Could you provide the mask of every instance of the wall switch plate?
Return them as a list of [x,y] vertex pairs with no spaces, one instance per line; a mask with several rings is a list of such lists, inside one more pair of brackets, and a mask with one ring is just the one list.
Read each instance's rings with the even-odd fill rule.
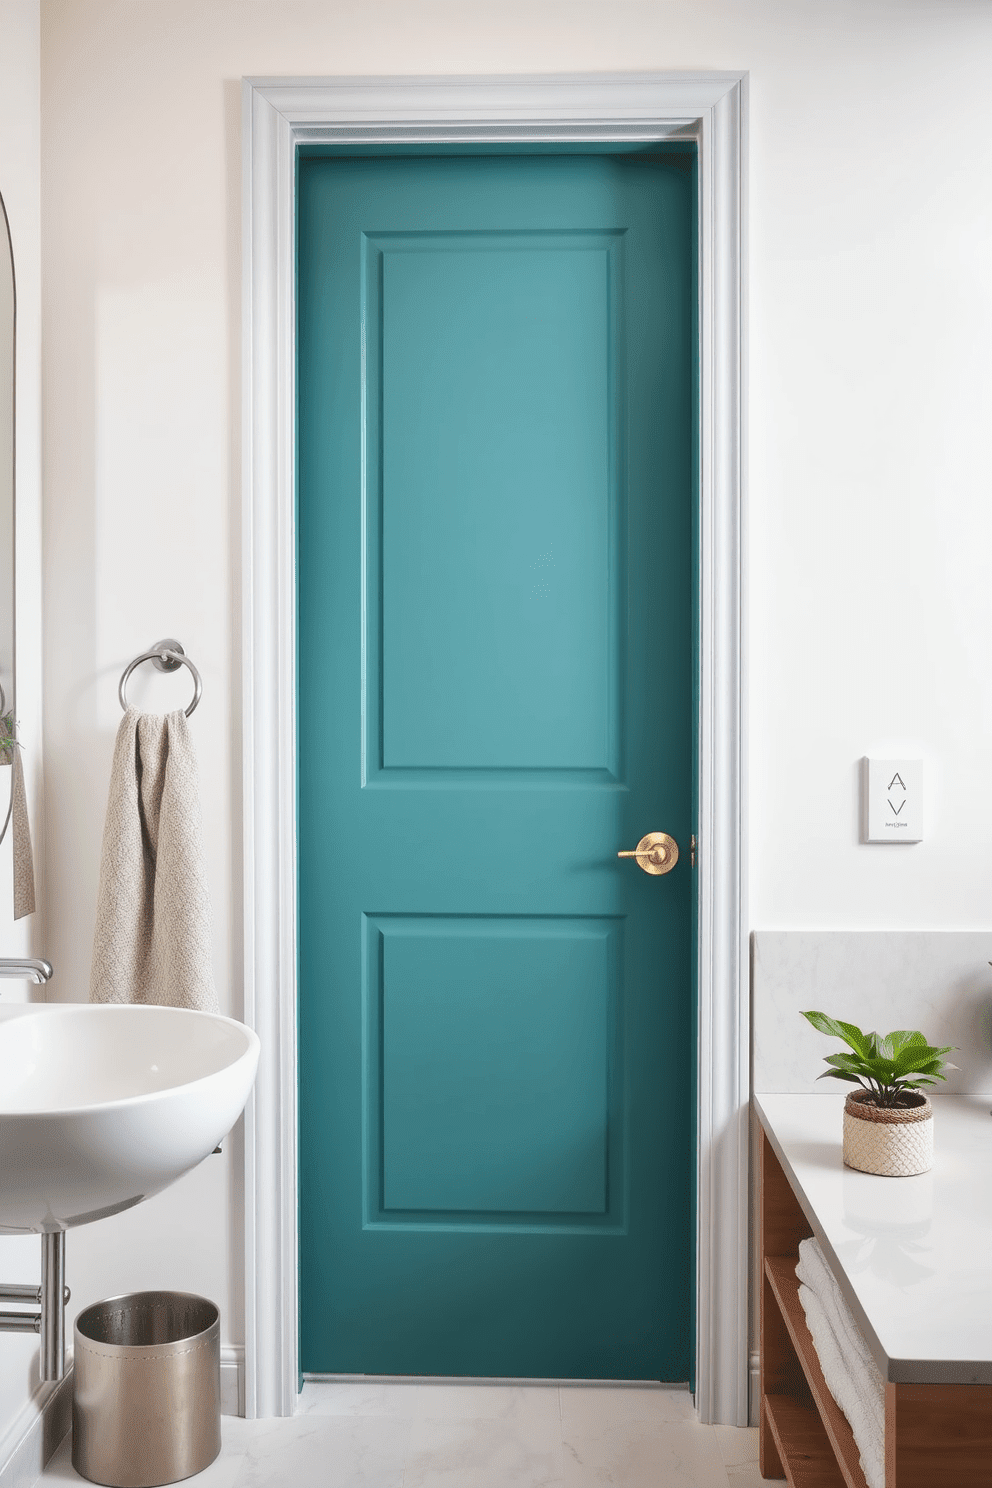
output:
[[866,843],[894,842],[913,843],[922,841],[922,762],[918,760],[885,760],[865,758]]

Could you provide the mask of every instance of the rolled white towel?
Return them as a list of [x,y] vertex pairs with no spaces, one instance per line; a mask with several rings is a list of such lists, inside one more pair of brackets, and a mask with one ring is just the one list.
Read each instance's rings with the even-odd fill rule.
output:
[[884,1381],[817,1242],[812,1238],[800,1243],[796,1274],[800,1281],[799,1295],[827,1387],[849,1422],[859,1453],[868,1488],[885,1488],[884,1445]]
[[884,1430],[884,1381],[821,1248],[815,1239],[810,1238],[800,1243],[796,1275],[819,1299],[836,1334],[843,1342],[846,1356],[872,1381],[873,1390],[872,1399],[877,1399],[879,1429]]

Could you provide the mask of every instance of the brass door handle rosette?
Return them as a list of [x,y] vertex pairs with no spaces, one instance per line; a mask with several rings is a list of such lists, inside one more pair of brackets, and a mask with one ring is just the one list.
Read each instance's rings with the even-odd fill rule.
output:
[[633,851],[621,851],[617,853],[618,858],[633,858],[644,872],[653,875],[666,874],[674,868],[678,860],[679,850],[675,839],[665,832],[653,832],[644,836]]

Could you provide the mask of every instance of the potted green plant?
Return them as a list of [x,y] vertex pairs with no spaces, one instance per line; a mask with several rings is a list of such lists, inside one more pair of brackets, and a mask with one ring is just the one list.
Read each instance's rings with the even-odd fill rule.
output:
[[930,1170],[933,1157],[933,1108],[922,1088],[945,1079],[944,1070],[958,1068],[942,1058],[953,1046],[933,1047],[919,1031],[899,1030],[881,1036],[813,1010],[801,1013],[819,1032],[841,1039],[851,1052],[824,1056],[831,1067],[818,1078],[832,1077],[861,1087],[848,1095],[844,1111],[843,1163],[860,1171],[886,1176],[910,1176]]

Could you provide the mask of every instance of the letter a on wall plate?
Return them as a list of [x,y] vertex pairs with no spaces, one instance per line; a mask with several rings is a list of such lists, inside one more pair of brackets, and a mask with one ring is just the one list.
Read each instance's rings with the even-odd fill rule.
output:
[[869,843],[895,842],[914,843],[922,841],[922,762],[918,760],[885,760],[865,758],[865,841]]

